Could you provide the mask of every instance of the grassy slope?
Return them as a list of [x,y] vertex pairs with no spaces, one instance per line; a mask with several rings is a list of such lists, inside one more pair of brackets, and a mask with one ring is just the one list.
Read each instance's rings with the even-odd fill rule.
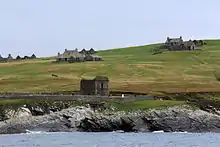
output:
[[[156,45],[152,45],[102,51],[96,54],[102,56],[105,61],[101,62],[90,62],[67,64],[69,63],[55,64],[48,60],[43,60],[23,61],[4,63],[0,63],[0,91],[22,92],[33,91],[54,91],[79,90],[79,82],[82,77],[88,78],[92,78],[97,75],[105,75],[109,76],[111,90],[138,92],[160,91],[173,92],[198,91],[220,91],[220,83],[215,78],[213,72],[215,70],[220,71],[219,64],[220,66],[220,40],[211,40],[206,42],[209,44],[201,50],[195,51],[171,52],[165,52],[162,54],[152,55],[151,48]],[[55,78],[51,76],[52,73],[59,75],[59,78]]]

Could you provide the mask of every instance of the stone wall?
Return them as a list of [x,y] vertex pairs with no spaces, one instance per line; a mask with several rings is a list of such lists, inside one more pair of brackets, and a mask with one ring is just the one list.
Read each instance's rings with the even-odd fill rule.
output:
[[95,95],[95,84],[94,80],[86,80],[82,79],[80,83],[80,93],[83,95]]

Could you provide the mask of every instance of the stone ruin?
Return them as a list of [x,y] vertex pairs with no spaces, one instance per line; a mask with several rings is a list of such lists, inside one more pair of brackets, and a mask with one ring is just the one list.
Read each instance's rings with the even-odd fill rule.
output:
[[17,60],[21,60],[32,59],[36,59],[37,58],[35,54],[33,54],[33,55],[29,57],[30,56],[24,56],[23,58],[18,55],[16,58],[13,58],[11,54],[10,55],[9,53],[7,58],[5,58],[0,55],[0,61],[4,61]]
[[193,40],[185,41],[183,39],[181,35],[179,38],[173,38],[167,37],[167,39],[164,44],[160,46],[160,49],[168,49],[170,51],[174,51],[189,50],[196,50],[201,48],[198,48],[204,45],[206,45],[206,43],[202,40],[195,40],[191,41]]
[[91,49],[87,51],[84,48],[82,51],[78,51],[78,49],[73,50],[69,49],[65,49],[63,53],[62,54],[60,53],[57,54],[57,57],[55,62],[71,62],[69,63],[77,62],[94,61],[103,61],[101,57],[92,55],[93,54],[97,52],[92,48]]

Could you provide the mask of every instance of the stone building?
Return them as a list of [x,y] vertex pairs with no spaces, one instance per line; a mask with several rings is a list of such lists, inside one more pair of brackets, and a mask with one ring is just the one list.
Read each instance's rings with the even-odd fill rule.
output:
[[183,38],[182,40],[182,36],[179,37],[181,38],[173,38],[167,37],[167,39],[165,43],[165,45],[170,46],[180,45],[184,43]]
[[8,54],[8,58],[6,59],[10,60],[13,60],[13,58],[11,54]]
[[18,55],[16,58],[16,60],[20,60],[22,58]]
[[5,58],[0,55],[0,61],[4,61],[13,60],[13,58],[11,54],[10,55],[9,53],[7,58]]
[[29,58],[33,59],[36,59],[37,58],[35,54],[31,54],[33,55]]
[[167,39],[164,45],[164,46],[161,47],[167,49],[171,51],[182,50],[193,50],[198,49],[198,48],[195,43],[195,42],[190,40],[188,41],[183,41],[183,39],[181,35],[179,38],[173,38],[167,37]]
[[92,48],[88,51],[90,53],[88,54],[93,54],[97,52]]
[[[92,61],[102,61],[102,58],[98,56],[94,56],[89,53],[89,51],[87,51],[84,49],[80,52],[78,52],[78,49],[72,50],[68,50],[66,48],[63,54],[58,53],[57,57],[56,62],[63,62],[61,61],[67,62],[71,62],[69,63],[76,62]],[[92,51],[93,53],[93,50]]]
[[28,56],[24,56],[22,59],[26,60],[31,58]]
[[86,60],[84,61],[102,61],[102,58],[98,56],[86,55],[84,59]]
[[96,53],[96,51],[92,48],[89,50],[83,49],[78,53],[81,53],[87,55],[91,55]]
[[196,45],[193,41],[190,40],[186,42],[185,41],[184,46],[187,48],[185,49],[192,50],[198,49]]
[[84,61],[84,59],[85,55],[80,53],[79,53],[77,49],[73,50],[71,50],[65,49],[64,53],[62,54],[58,53],[57,57],[57,61],[66,61],[71,62],[75,62],[79,61],[77,62]]
[[96,76],[95,78],[91,80],[83,79],[81,80],[80,85],[80,93],[83,95],[94,95],[105,96],[109,96],[109,81],[108,77],[102,76]]
[[87,54],[87,53],[86,49],[82,49],[79,53],[83,54]]
[[11,60],[9,61],[21,60],[32,59],[36,59],[37,58],[35,54],[33,54],[33,55],[29,57],[30,56],[26,56],[22,57],[18,55],[16,58],[13,58],[11,54],[10,55],[9,53],[7,58],[4,58],[0,56],[0,60],[3,61],[7,61]]
[[4,59],[0,54],[0,61],[4,61]]

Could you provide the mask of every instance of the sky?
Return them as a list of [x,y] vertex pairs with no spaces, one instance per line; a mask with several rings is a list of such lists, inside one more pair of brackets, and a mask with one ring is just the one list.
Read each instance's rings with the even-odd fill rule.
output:
[[164,42],[167,36],[174,37],[182,36],[184,40],[195,39],[215,39],[219,38],[220,30],[219,8],[220,4],[220,0],[132,0],[0,0],[0,54],[7,57],[9,53],[14,57],[18,55],[22,56],[34,54],[39,57],[44,57],[57,55],[57,52],[63,52],[65,48],[72,49],[78,48],[80,50],[84,48],[88,49],[93,48],[99,50],[149,44],[153,43]]

